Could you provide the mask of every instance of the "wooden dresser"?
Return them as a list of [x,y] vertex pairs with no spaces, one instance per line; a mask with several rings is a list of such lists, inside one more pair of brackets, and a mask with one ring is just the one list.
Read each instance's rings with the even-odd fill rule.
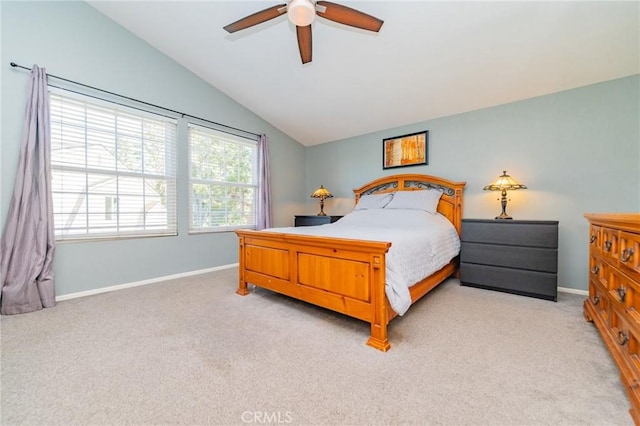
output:
[[590,223],[589,276],[589,297],[584,303],[584,317],[595,324],[620,371],[622,380],[631,404],[630,413],[635,423],[640,426],[640,212],[631,214],[584,214]]

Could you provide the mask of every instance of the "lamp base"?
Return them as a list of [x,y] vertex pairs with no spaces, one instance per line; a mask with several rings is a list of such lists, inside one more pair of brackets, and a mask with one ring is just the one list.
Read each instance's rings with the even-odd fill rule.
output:
[[326,216],[326,213],[324,211],[324,198],[321,197],[320,200],[320,212],[316,215],[319,216]]
[[497,220],[508,220],[513,218],[506,213],[507,199],[507,194],[506,190],[503,189],[501,195],[501,203],[502,211],[500,215],[494,218]]

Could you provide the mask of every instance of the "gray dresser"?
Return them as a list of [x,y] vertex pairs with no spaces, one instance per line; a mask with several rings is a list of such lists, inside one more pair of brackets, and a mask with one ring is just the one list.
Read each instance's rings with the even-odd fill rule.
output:
[[305,226],[315,226],[327,224],[335,222],[344,216],[329,216],[307,215],[296,215],[294,219],[294,227]]
[[460,282],[464,285],[507,292],[550,300],[557,301],[557,273],[558,221],[501,220],[463,219],[461,237],[462,244],[460,258]]

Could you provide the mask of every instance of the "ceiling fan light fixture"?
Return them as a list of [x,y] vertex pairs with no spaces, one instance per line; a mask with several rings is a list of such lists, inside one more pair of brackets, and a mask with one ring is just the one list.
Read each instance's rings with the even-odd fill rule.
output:
[[292,0],[289,4],[287,10],[288,17],[291,22],[297,26],[304,27],[308,26],[314,21],[316,13],[315,6],[311,0]]

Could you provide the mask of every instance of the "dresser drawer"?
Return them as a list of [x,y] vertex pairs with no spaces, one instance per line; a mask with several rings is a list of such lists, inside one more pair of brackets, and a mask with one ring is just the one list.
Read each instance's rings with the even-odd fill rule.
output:
[[597,312],[603,321],[607,324],[609,323],[609,309],[610,303],[608,295],[607,290],[603,290],[595,281],[591,280],[589,286],[589,299],[590,301],[596,309]]
[[524,247],[500,245],[492,246],[487,246],[486,244],[467,242],[463,242],[461,252],[461,262],[481,264],[538,271],[556,273],[557,271],[557,250],[553,249],[545,249],[533,247]]
[[552,300],[557,300],[557,274],[549,273],[476,264],[461,262],[460,275],[460,280],[464,285],[473,286],[509,292]]
[[625,232],[620,232],[619,238],[620,242],[619,249],[619,258],[620,264],[634,275],[637,280],[640,276],[640,234],[637,234]]
[[468,220],[463,220],[462,227],[462,241],[467,242],[475,242],[489,244],[510,245],[549,248],[558,248],[558,233],[557,222],[551,221],[511,221],[507,220],[481,221]]
[[601,246],[599,247],[603,256],[614,261],[618,261],[619,249],[619,231],[617,230],[604,227],[602,229]]
[[611,309],[610,326],[611,337],[615,343],[616,348],[620,351],[623,356],[623,363],[628,364],[622,366],[622,368],[629,367],[631,371],[628,373],[626,378],[629,383],[637,383],[640,373],[640,363],[638,334],[635,329],[631,327],[623,315],[615,309]]
[[603,288],[608,289],[610,288],[611,273],[611,269],[610,265],[598,256],[591,255],[589,259],[589,271],[591,278],[597,280],[601,284]]
[[640,284],[636,282],[624,274],[616,270],[612,270],[611,277],[609,294],[613,305],[629,316],[629,322],[640,330]]
[[603,227],[591,224],[590,227],[590,250],[593,252],[601,252],[602,248],[602,228]]

